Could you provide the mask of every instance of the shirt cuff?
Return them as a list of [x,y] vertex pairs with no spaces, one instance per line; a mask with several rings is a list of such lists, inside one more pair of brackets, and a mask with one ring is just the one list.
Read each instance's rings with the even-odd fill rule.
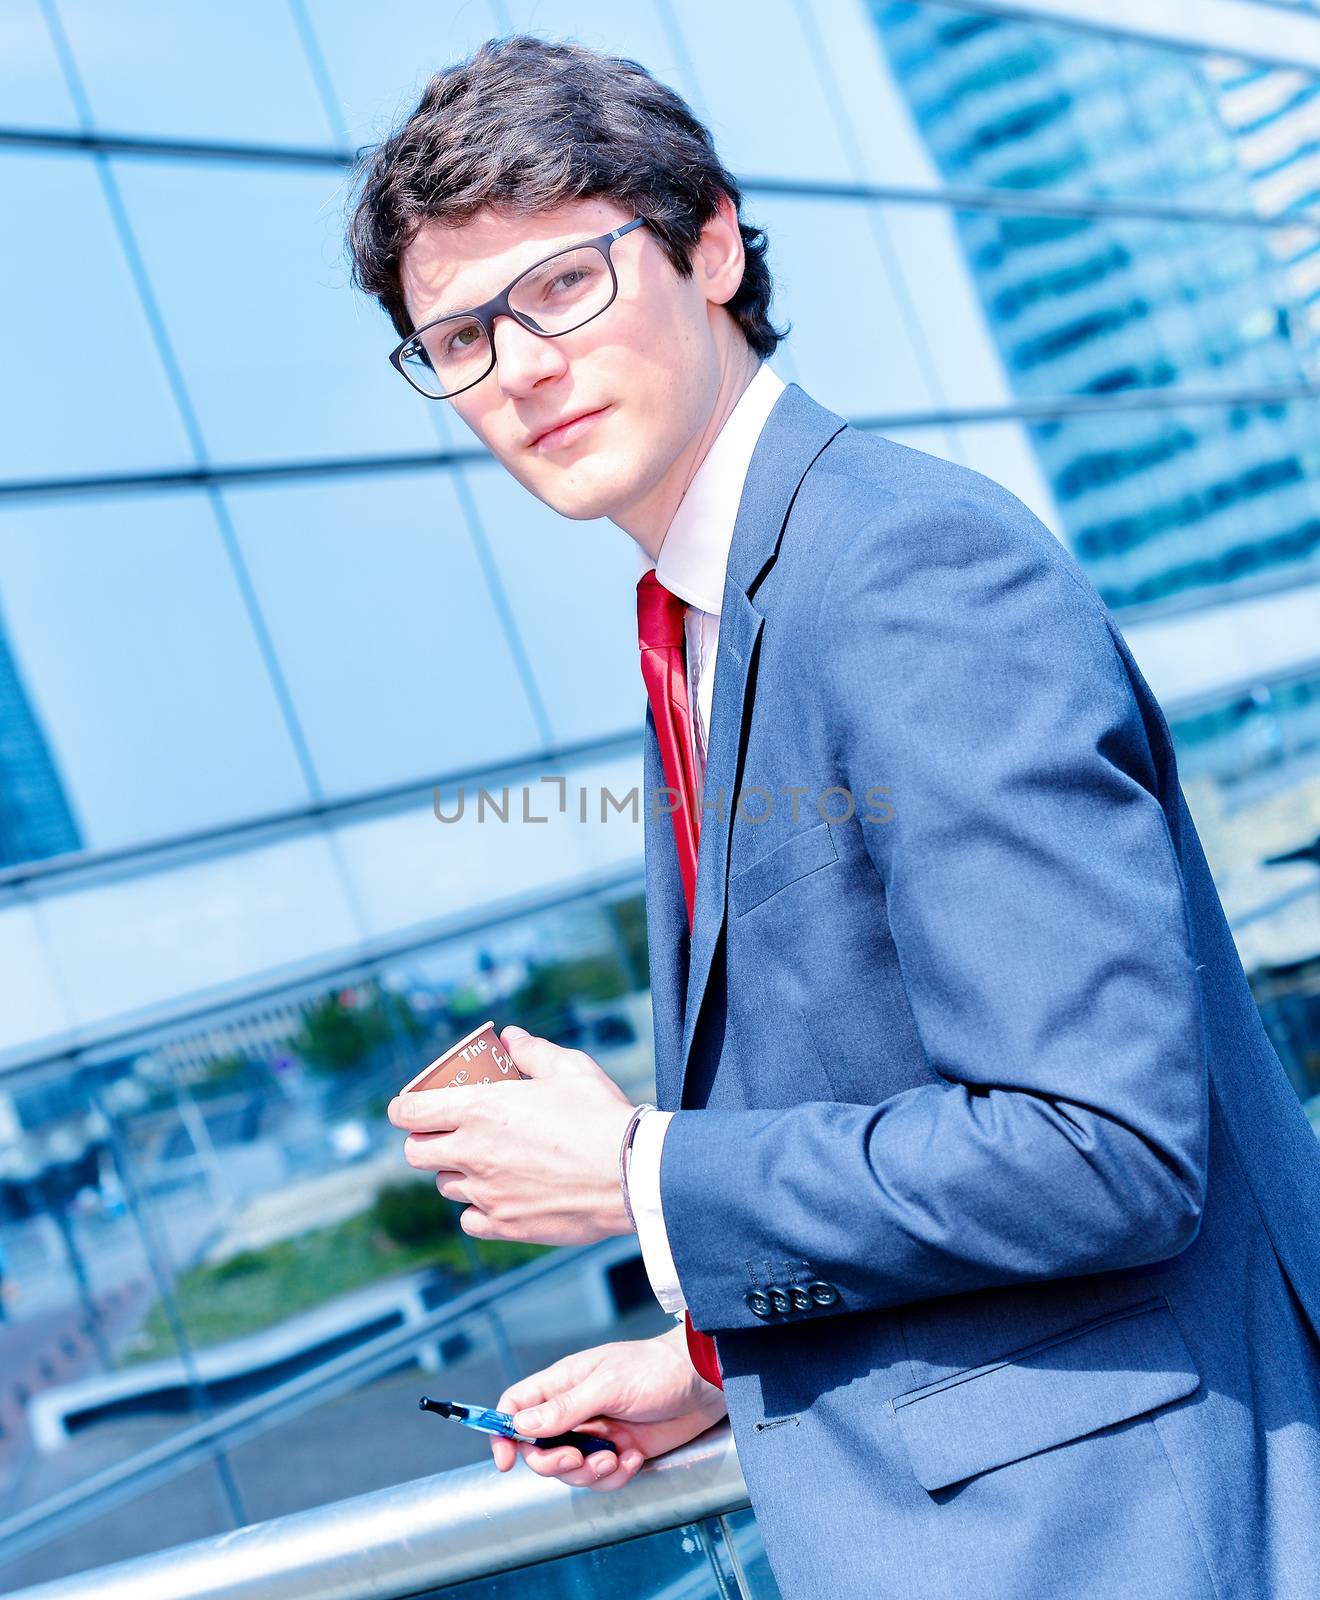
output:
[[639,1118],[628,1155],[628,1191],[645,1268],[654,1293],[662,1308],[673,1315],[681,1316],[686,1309],[686,1301],[680,1286],[664,1223],[660,1193],[660,1165],[663,1143],[672,1113],[652,1109]]

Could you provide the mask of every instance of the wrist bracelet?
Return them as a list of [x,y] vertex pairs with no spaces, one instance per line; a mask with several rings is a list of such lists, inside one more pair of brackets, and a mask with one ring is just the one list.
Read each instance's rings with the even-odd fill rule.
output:
[[621,1140],[619,1152],[619,1182],[625,1210],[631,1231],[637,1232],[637,1228],[629,1197],[627,1167],[631,1145],[638,1125],[645,1114],[656,1109],[654,1105],[644,1103],[634,1108]]

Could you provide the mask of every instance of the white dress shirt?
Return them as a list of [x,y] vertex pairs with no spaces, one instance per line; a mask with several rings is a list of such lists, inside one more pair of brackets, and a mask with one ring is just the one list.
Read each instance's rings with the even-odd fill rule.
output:
[[[639,548],[640,573],[654,568],[661,583],[685,602],[685,639],[699,807],[703,793],[720,617],[729,550],[750,458],[764,425],[785,384],[763,360],[709,448],[676,509],[655,562]],[[645,1267],[652,1287],[663,1308],[681,1319],[686,1304],[676,1273],[661,1210],[659,1174],[663,1141],[672,1114],[656,1110],[644,1114],[637,1125],[628,1161],[628,1189]]]

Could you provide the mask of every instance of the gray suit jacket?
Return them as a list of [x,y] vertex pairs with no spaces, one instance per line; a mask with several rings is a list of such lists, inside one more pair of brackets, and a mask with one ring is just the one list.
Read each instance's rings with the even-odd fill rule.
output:
[[669,817],[649,800],[664,784],[650,711],[646,717],[646,875],[659,1105],[673,1111],[659,1174],[667,1231],[694,1321],[717,1338],[733,1431],[771,1564],[787,1597],[879,1595],[919,1600],[1021,1597],[1298,1600],[1320,1583],[1320,1150],[1261,1023],[1179,785],[1167,723],[1103,603],[1072,557],[1015,496],[983,475],[857,429],[789,384],[759,437],[737,516],[723,600],[692,937],[689,941]]

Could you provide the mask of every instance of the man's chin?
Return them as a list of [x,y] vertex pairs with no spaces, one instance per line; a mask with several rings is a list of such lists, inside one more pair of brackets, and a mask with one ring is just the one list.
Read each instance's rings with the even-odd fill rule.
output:
[[611,509],[620,503],[622,496],[611,482],[555,480],[553,476],[547,481],[530,481],[525,484],[536,496],[558,513],[568,519],[586,521],[609,516]]

